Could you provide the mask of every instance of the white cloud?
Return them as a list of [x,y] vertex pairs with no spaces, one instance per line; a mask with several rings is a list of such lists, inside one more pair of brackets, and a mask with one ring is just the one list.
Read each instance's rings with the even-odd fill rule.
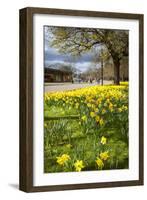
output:
[[57,64],[65,64],[67,63],[61,60],[50,60],[52,61],[47,60],[46,62],[45,60],[45,66]]
[[86,71],[92,64],[91,62],[77,62],[76,64],[75,62],[75,67],[82,72]]
[[[93,65],[92,62],[76,62],[72,63],[72,62],[70,63],[74,65],[76,69],[80,70],[82,72],[86,71],[89,67]],[[45,66],[53,65],[58,64],[62,64],[60,65],[65,64],[66,65],[67,64],[68,66],[69,62],[64,61],[60,60],[54,60],[52,61],[45,61]]]

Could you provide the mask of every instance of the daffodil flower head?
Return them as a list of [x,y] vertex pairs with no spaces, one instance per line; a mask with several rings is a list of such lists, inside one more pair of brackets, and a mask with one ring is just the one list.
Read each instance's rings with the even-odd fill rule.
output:
[[109,156],[108,151],[106,151],[101,153],[100,154],[100,158],[105,161],[109,158]]
[[95,117],[96,122],[99,122],[100,118],[98,115]]
[[118,108],[118,111],[121,112],[124,110],[122,108]]
[[74,164],[75,169],[78,173],[79,172],[85,167],[82,160],[77,160]]
[[98,169],[102,169],[104,166],[104,164],[102,160],[98,157],[97,156],[96,164],[98,165]]
[[70,156],[68,154],[63,154],[62,156],[56,157],[57,159],[57,163],[60,165],[64,165],[69,159],[70,161]]
[[105,114],[106,112],[106,110],[104,108],[102,111],[102,114]]
[[94,112],[90,112],[90,115],[92,118],[95,117],[95,113]]
[[95,112],[98,112],[98,108],[95,108]]
[[89,103],[88,102],[87,107],[91,107],[91,104]]
[[101,138],[101,144],[105,145],[107,141],[107,138],[103,136]]
[[87,121],[87,116],[85,114],[83,117],[82,115],[82,120],[85,121]]
[[72,146],[71,144],[66,144],[66,147],[70,149]]
[[100,126],[103,126],[104,124],[104,120],[101,118],[99,121]]

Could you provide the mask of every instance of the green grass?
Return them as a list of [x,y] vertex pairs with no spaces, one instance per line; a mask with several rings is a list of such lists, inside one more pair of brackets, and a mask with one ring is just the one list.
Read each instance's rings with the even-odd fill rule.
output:
[[[47,126],[45,129],[44,146],[44,163],[45,161],[44,170],[45,173],[53,172],[70,171],[74,171],[73,165],[76,160],[84,160],[85,166],[84,171],[93,170],[97,170],[96,162],[95,161],[98,154],[102,151],[109,151],[110,157],[105,165],[104,169],[121,169],[128,168],[128,145],[126,141],[125,137],[122,137],[121,131],[115,127],[110,128],[107,127],[96,130],[97,129],[88,129],[85,135],[85,125],[82,125],[80,121],[76,119],[62,119],[62,115],[65,116],[63,108],[61,107],[54,107],[44,113],[46,117],[51,116],[61,117],[59,120],[50,120],[45,122]],[[69,154],[72,159],[71,161],[71,166],[68,166],[68,169],[63,169],[63,167],[58,165],[56,161],[57,161],[56,157],[60,156],[63,154]],[[100,142],[102,136],[107,137],[107,144],[103,146]],[[71,113],[78,114],[77,110],[72,110],[72,112],[68,110],[65,113],[69,115]]]

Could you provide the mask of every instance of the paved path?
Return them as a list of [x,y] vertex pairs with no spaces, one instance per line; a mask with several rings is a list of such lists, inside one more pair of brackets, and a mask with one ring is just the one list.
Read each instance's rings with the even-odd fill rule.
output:
[[[72,90],[86,87],[97,85],[100,85],[97,83],[91,83],[93,84],[87,83],[80,83],[82,84],[77,83],[71,84],[73,83],[47,83],[49,84],[45,84],[45,92],[64,91]],[[111,84],[111,82],[109,81],[105,82],[103,83],[105,84]]]
[[86,87],[95,85],[97,84],[80,84],[76,83],[78,84],[64,84],[58,85],[60,84],[55,85],[51,85],[45,86],[45,92],[61,91],[65,91],[77,89]]

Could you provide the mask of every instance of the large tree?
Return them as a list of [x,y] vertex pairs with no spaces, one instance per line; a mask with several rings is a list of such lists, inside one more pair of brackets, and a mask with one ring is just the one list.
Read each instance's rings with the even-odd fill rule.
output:
[[88,28],[58,27],[49,27],[46,29],[46,33],[48,33],[50,46],[55,47],[59,52],[64,53],[69,53],[74,56],[80,55],[93,49],[98,49],[98,46],[105,46],[110,54],[113,60],[114,66],[114,84],[119,84],[120,68],[120,63],[121,59],[125,56],[128,56],[128,31],[120,30],[99,29],[95,28]]

